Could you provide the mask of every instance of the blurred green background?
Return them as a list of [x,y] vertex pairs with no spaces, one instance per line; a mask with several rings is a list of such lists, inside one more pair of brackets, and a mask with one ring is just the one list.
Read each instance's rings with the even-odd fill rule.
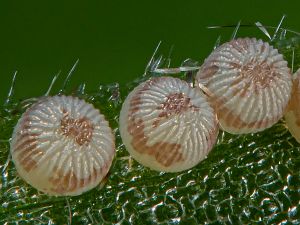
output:
[[[71,81],[71,87],[76,87],[79,83],[86,82],[88,90],[95,90],[102,84],[118,82],[122,85],[141,75],[155,47],[161,39],[162,47],[161,51],[167,55],[170,48],[174,44],[174,50],[172,56],[173,66],[178,66],[185,58],[191,58],[201,62],[211,51],[217,38],[221,33],[223,42],[230,38],[233,28],[215,29],[206,29],[210,25],[226,25],[237,24],[240,19],[243,24],[252,24],[258,20],[265,25],[277,25],[284,13],[287,17],[283,26],[300,31],[299,9],[300,1],[201,1],[196,1],[46,1],[1,1],[0,6],[0,102],[4,101],[10,85],[13,72],[18,69],[15,93],[16,98],[25,98],[44,94],[53,76],[61,69],[62,74],[58,80],[62,80],[78,57],[80,61],[77,70]],[[263,37],[262,33],[254,28],[242,28],[237,35],[242,36],[251,34],[257,37]],[[56,82],[55,91],[60,88],[62,82]]]

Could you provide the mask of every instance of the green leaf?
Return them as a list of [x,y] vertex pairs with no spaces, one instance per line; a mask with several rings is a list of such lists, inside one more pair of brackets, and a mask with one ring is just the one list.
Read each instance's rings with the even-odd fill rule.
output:
[[[0,186],[0,224],[6,224],[18,223],[23,224],[169,224],[250,224],[254,223],[265,224],[279,223],[283,221],[289,221],[293,224],[300,224],[300,150],[299,145],[289,133],[283,121],[260,133],[244,135],[231,135],[221,131],[218,140],[213,150],[204,161],[191,170],[178,173],[167,173],[151,171],[138,163],[129,156],[121,140],[118,128],[118,117],[122,102],[132,88],[138,83],[147,78],[147,75],[129,84],[125,87],[120,87],[116,84],[103,86],[95,93],[84,93],[84,84],[72,93],[94,104],[105,115],[116,134],[117,153],[108,177],[106,183],[80,196],[74,197],[50,197],[34,189],[19,177],[10,158],[9,149],[9,138],[18,119],[32,101],[25,102],[8,101],[0,110],[0,169],[1,173]],[[299,67],[300,59],[299,36],[291,39],[278,40],[274,43],[285,56],[294,69]]]

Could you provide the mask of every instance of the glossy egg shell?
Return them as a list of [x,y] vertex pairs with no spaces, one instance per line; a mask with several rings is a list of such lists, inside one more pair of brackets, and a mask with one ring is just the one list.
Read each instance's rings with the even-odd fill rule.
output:
[[216,110],[221,128],[229,133],[238,134],[258,132],[270,127],[282,118],[291,94],[292,84],[292,78],[287,63],[274,47],[263,41],[252,38],[241,38],[225,43],[213,51],[205,61],[198,72],[196,78],[197,85],[204,85],[211,93],[210,100]]
[[168,77],[156,77],[145,82],[136,87],[127,97],[123,104],[120,114],[120,131],[123,142],[132,157],[145,166],[157,171],[176,172],[192,168],[205,158],[215,144],[218,132],[218,127],[216,117],[213,109],[209,104],[206,97],[201,91],[191,88],[186,82],[176,78]]
[[97,186],[106,175],[111,165],[115,152],[115,147],[114,136],[110,127],[102,114],[90,104],[76,97],[68,96],[55,96],[53,97],[42,97],[35,103],[21,116],[13,132],[10,149],[13,161],[20,176],[27,182],[37,189],[50,195],[78,195]]

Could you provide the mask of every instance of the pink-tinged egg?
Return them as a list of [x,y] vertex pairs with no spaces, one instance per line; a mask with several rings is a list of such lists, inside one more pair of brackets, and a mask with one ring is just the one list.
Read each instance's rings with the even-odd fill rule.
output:
[[226,43],[215,49],[205,61],[198,72],[196,78],[196,83],[205,87],[209,90],[211,94],[210,99],[217,113],[221,128],[230,133],[236,134],[258,132],[270,127],[274,124],[282,117],[288,103],[291,94],[292,86],[292,78],[286,62],[278,51],[267,43],[253,38],[240,38]]
[[205,95],[199,90],[191,88],[188,83],[179,79],[170,77],[156,77],[142,83],[133,90],[128,96],[124,102],[120,114],[120,131],[123,142],[132,157],[145,166],[157,171],[174,172],[182,171],[193,167],[206,157],[215,143],[218,132],[218,126],[215,114],[213,109],[209,104]]
[[66,96],[56,96],[52,97],[42,97],[27,110],[18,121],[13,133],[11,143],[11,149],[12,159],[20,176],[27,182],[37,189],[50,195],[78,195],[97,186],[106,175],[111,165],[115,152],[115,147],[114,136],[110,127],[102,114],[90,104],[76,97]]
[[291,98],[286,111],[285,116],[286,124],[289,130],[295,139],[300,143],[300,69],[298,69],[293,78],[293,85]]

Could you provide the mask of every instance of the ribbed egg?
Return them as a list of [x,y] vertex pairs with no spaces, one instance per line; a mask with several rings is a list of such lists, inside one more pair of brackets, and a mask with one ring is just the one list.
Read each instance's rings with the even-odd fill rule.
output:
[[115,152],[114,136],[110,127],[102,114],[90,104],[76,97],[66,96],[55,96],[53,97],[42,97],[28,109],[20,118],[13,132],[11,143],[11,149],[12,159],[20,176],[27,182],[37,189],[50,195],[78,195],[97,186],[106,175],[111,165]]
[[157,171],[176,172],[191,168],[205,158],[212,148],[215,143],[218,132],[218,126],[215,114],[213,109],[209,104],[205,95],[199,90],[191,88],[186,82],[176,78],[168,77],[156,77],[138,85],[128,96],[124,102],[120,114],[120,131],[123,142],[132,157],[145,166]]
[[300,143],[300,69],[298,69],[293,78],[293,86],[291,98],[286,111],[285,116],[286,123],[289,130],[295,139]]
[[215,49],[205,61],[198,72],[196,78],[196,83],[207,88],[211,92],[210,100],[214,106],[222,129],[230,133],[236,134],[258,132],[270,127],[274,124],[282,117],[288,103],[291,94],[292,86],[292,78],[286,62],[278,51],[267,43],[253,38],[240,38],[226,43]]

